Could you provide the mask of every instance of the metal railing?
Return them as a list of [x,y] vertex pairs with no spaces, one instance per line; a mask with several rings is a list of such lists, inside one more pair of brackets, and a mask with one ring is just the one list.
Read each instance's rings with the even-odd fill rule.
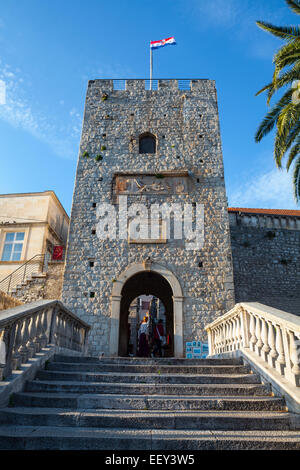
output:
[[46,254],[37,254],[20,266],[17,269],[0,281],[0,291],[1,291],[7,294],[11,293],[13,289],[17,286],[28,280],[32,275],[37,274],[43,272],[44,268],[46,264]]
[[[174,81],[176,80],[178,83],[178,89],[181,90],[190,90],[191,88],[191,81],[194,80],[198,80],[200,79],[152,79],[152,90],[157,90],[159,87],[159,81]],[[126,81],[129,79],[113,79],[113,89],[116,90],[125,90],[126,88]],[[144,81],[145,83],[145,88],[146,90],[150,90],[150,79],[134,79],[137,80]]]
[[85,354],[87,351],[87,339],[90,326],[79,318],[65,307],[63,303],[57,300],[42,300],[23,305],[0,312],[0,380],[9,376],[13,370],[19,370],[22,364],[26,363],[44,348],[50,345]]

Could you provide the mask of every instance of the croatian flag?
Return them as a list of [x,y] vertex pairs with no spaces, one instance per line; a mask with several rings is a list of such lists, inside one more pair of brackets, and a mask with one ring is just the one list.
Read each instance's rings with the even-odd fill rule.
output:
[[176,42],[174,37],[168,37],[170,38],[163,39],[159,41],[150,41],[150,48],[152,49],[156,49],[160,47],[163,47],[167,45],[176,45]]

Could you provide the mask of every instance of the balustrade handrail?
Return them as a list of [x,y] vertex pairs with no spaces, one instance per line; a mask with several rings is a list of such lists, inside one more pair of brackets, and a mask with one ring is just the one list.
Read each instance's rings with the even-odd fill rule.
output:
[[41,300],[9,309],[0,312],[0,362],[4,377],[6,377],[14,370],[20,368],[21,363],[25,363],[39,351],[48,345],[53,345],[64,348],[84,354],[86,351],[88,333],[91,327],[72,312],[59,300]]
[[242,302],[235,305],[235,307],[222,316],[218,318],[208,325],[207,324],[206,329],[214,327],[230,317],[235,314],[237,308],[244,308],[248,311],[254,314],[264,316],[269,319],[273,321],[286,323],[290,328],[299,328],[300,332],[300,315],[299,317],[293,314],[258,303],[254,302],[245,303],[247,302]]
[[272,369],[278,373],[288,381],[297,387],[300,387],[300,317],[259,303],[247,303],[243,302],[235,305],[234,308],[205,327],[208,334],[209,352],[209,356],[222,355],[239,350],[248,350],[256,357],[268,365],[268,369],[272,371]]
[[46,254],[37,254],[22,264],[16,269],[11,273],[4,278],[0,280],[0,291],[4,292],[8,294],[20,283],[24,281],[34,274],[37,274],[43,271],[45,264],[45,260]]

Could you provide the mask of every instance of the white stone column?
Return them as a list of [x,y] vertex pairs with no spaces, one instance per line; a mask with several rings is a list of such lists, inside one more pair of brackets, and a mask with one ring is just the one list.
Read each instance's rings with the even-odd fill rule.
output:
[[174,357],[175,357],[179,358],[184,357],[183,340],[183,297],[173,297],[174,313]]
[[122,296],[118,295],[115,295],[111,296],[111,317],[110,340],[110,356],[118,356],[119,340],[119,333],[120,311],[120,305]]

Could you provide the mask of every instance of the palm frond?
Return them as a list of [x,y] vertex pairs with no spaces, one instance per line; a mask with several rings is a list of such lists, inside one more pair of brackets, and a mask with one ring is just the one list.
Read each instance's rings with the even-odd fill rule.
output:
[[300,28],[297,26],[290,26],[284,27],[276,26],[266,22],[260,21],[256,21],[256,24],[262,29],[282,39],[284,39],[290,41],[298,37],[300,37]]
[[296,63],[299,62],[300,58],[300,47],[299,50],[294,51],[293,53],[284,57],[279,61],[278,60],[275,64],[275,69],[273,77],[273,81],[276,81],[277,77],[281,70],[282,70],[286,67],[291,66]]
[[300,141],[298,137],[296,144],[291,148],[286,165],[287,172],[290,169],[291,165],[298,154],[299,154],[300,150]]
[[300,3],[296,0],[285,0],[287,4],[293,12],[299,15],[300,15]]
[[272,130],[283,107],[287,105],[290,102],[293,91],[292,90],[288,90],[266,115],[259,127],[255,135],[255,141],[258,142],[266,135]]
[[278,168],[282,168],[282,161],[285,151],[285,149],[286,147],[284,138],[277,132],[275,136],[274,149],[274,158],[276,165]]
[[266,91],[267,89],[269,90],[268,95],[267,104],[269,104],[270,100],[275,92],[279,89],[286,85],[293,82],[295,80],[296,80],[300,79],[300,60],[296,62],[297,63],[293,66],[294,67],[283,72],[277,77],[275,82],[273,82],[265,87]]
[[273,87],[273,82],[269,84],[264,87],[255,94],[255,96],[259,96],[258,95],[272,87]]
[[281,74],[276,80],[276,82],[271,84],[272,85],[268,87],[267,101],[267,105],[269,106],[272,98],[276,91],[285,86],[290,84],[291,85],[294,80],[296,80],[300,79],[300,62],[298,63],[297,63],[293,69],[287,71]]
[[274,56],[273,61],[275,68],[272,81],[275,82],[279,73],[287,66],[290,66],[300,60],[300,38],[295,41],[293,41],[283,46],[278,50]]
[[277,133],[275,138],[274,153],[275,162],[278,167],[282,167],[282,161],[284,156],[295,140],[299,134],[300,130],[300,123],[299,119],[300,113],[300,106],[296,106],[291,103],[285,107],[279,116],[277,122]]
[[298,204],[300,201],[300,158],[298,158],[298,159],[296,162],[293,175],[294,194],[294,195],[297,202]]
[[278,116],[277,123],[277,129],[279,134],[285,138],[287,138],[288,135],[299,120],[300,114],[300,106],[296,105],[291,102],[290,102],[283,108]]

